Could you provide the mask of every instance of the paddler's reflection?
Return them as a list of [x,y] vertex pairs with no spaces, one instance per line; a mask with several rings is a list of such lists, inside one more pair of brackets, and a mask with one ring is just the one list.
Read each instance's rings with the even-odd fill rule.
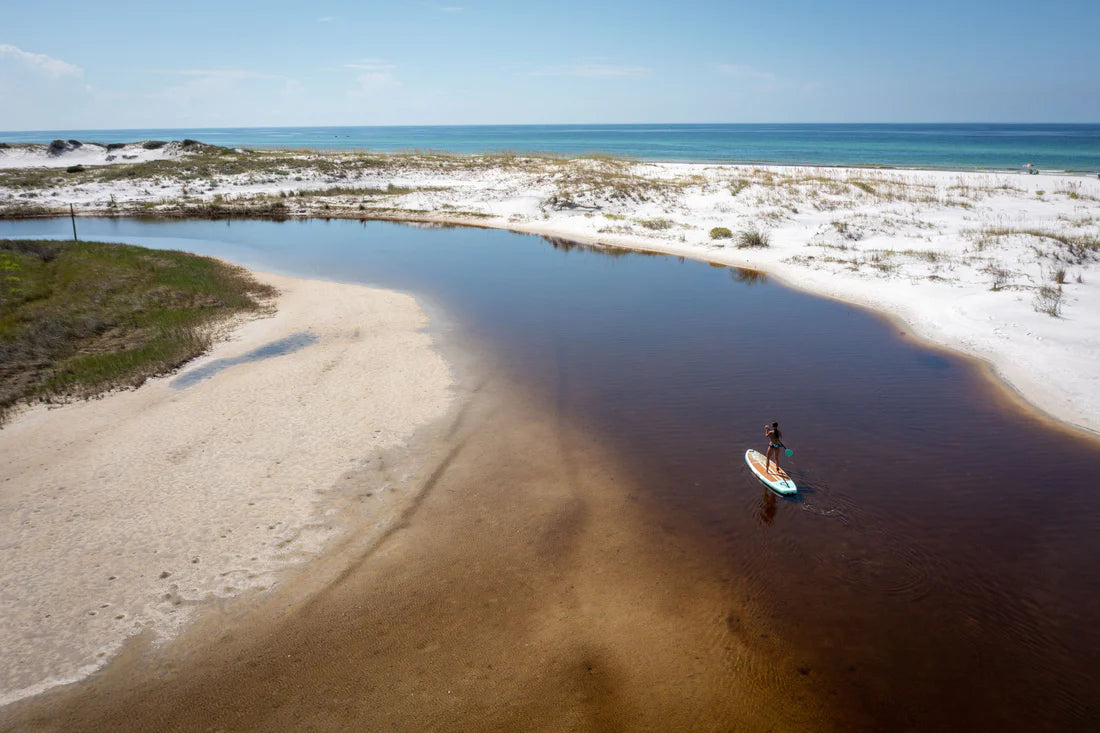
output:
[[760,507],[759,518],[763,523],[770,525],[774,520],[777,510],[777,500],[775,494],[766,488],[763,491],[763,501]]

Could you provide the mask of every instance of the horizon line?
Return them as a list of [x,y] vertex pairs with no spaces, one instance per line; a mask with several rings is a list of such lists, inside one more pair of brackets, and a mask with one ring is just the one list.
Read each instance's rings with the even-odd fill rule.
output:
[[731,126],[830,125],[1006,125],[1100,125],[1100,121],[1085,122],[1075,121],[984,121],[919,121],[893,122],[871,121],[847,122],[618,122],[526,123],[459,123],[345,124],[305,125],[239,125],[217,126],[177,126],[58,128],[49,128],[14,130],[0,130],[0,135],[38,133],[83,131],[92,132],[118,132],[152,130],[235,130],[258,129],[326,129],[369,128],[519,127],[570,127],[591,126],[614,127],[671,126]]

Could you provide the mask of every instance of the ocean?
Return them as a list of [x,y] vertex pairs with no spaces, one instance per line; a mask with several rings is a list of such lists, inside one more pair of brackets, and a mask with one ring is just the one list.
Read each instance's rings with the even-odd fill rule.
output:
[[59,138],[102,143],[189,138],[229,147],[337,149],[382,151],[431,150],[465,153],[504,151],[544,152],[571,155],[589,153],[663,161],[882,166],[960,169],[1017,169],[1028,163],[1043,171],[1100,172],[1100,124],[927,124],[691,124],[419,126],[269,127],[30,131],[0,132],[0,142],[47,142]]

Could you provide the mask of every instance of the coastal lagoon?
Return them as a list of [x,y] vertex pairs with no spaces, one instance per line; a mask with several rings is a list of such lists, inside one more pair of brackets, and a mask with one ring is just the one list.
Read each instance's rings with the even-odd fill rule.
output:
[[[591,607],[615,610],[607,628],[644,627],[652,614],[680,629],[684,648],[697,651],[698,667],[605,637],[565,666],[587,684],[549,672],[525,693],[591,712],[587,721],[623,725],[666,719],[673,726],[776,721],[779,728],[895,729],[1083,730],[1096,715],[1095,669],[1100,662],[1100,571],[1095,562],[1100,453],[1095,440],[1057,428],[1007,402],[975,363],[916,344],[890,322],[860,309],[794,292],[755,272],[492,230],[417,227],[361,221],[154,221],[79,219],[81,239],[125,242],[219,256],[254,269],[304,277],[363,283],[412,293],[430,309],[443,353],[472,353],[470,382],[497,385],[550,423],[545,432],[520,429],[519,413],[501,409],[480,422],[487,434],[531,436],[484,447],[445,492],[457,506],[485,500],[479,487],[510,478],[500,494],[479,508],[484,523],[547,490],[537,468],[547,456],[565,458],[560,477],[578,487],[575,513],[522,524],[533,534],[498,532],[504,555],[478,553],[476,532],[453,546],[455,562],[415,588],[434,587],[440,605],[406,605],[399,624],[431,630],[424,648],[447,657],[424,666],[477,666],[483,655],[455,642],[486,623],[534,612],[516,599],[566,584],[588,564],[614,557],[617,570],[559,603],[536,605],[543,618],[587,618]],[[763,423],[778,420],[795,455],[783,463],[802,489],[792,500],[775,497],[753,478],[741,458],[746,447],[763,448]],[[515,627],[502,623],[509,634],[499,651],[520,668],[556,665],[525,646],[534,622]],[[0,221],[0,236],[69,236],[69,220]],[[601,507],[622,499],[641,544],[600,529]],[[639,574],[658,579],[624,605],[600,603],[636,562]],[[465,688],[467,697],[490,697],[504,685],[488,677]],[[466,704],[465,719],[518,721]],[[492,594],[472,592],[494,575],[513,581]],[[635,694],[640,680],[661,680],[651,700]],[[373,591],[372,597],[407,598],[408,585]],[[415,671],[389,679],[397,690],[407,690]],[[222,687],[249,690],[249,681],[225,677]],[[549,434],[569,447],[539,442]],[[477,581],[459,589],[455,576]]]

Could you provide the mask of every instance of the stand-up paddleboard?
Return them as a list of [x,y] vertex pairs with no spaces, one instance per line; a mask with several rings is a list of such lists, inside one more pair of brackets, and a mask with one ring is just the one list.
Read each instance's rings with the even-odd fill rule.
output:
[[753,449],[747,449],[745,456],[746,462],[755,475],[766,485],[775,492],[784,495],[796,493],[797,487],[791,478],[772,461],[770,469],[766,469],[766,456]]

